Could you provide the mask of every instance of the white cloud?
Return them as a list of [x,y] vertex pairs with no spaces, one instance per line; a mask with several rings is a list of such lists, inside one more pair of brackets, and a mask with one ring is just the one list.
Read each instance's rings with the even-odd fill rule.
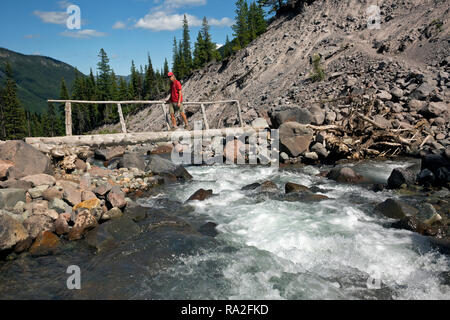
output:
[[[135,26],[136,28],[140,28],[147,29],[154,31],[174,31],[182,28],[183,24],[184,14],[180,14],[170,13],[166,11],[153,11],[148,14],[143,18],[139,19]],[[219,20],[214,18],[209,20],[209,25],[214,26],[231,26],[233,23],[230,18],[225,17]],[[192,15],[186,14],[187,19],[190,27],[191,26],[197,27],[202,25],[202,19]]]
[[219,20],[214,18],[208,21],[209,25],[214,26],[232,26],[234,22],[233,21],[233,20],[227,17],[225,17]]
[[165,0],[163,4],[164,7],[169,9],[173,9],[178,8],[185,6],[201,6],[206,5],[207,1],[205,0]]
[[90,29],[83,29],[85,30],[73,31],[66,31],[60,34],[63,36],[81,39],[88,39],[96,37],[104,37],[108,35],[105,33]]
[[66,12],[52,12],[34,11],[33,14],[37,16],[45,23],[49,23],[62,25],[66,25],[66,22],[69,16]]
[[74,4],[68,1],[62,0],[64,1],[58,1],[58,6],[62,9],[66,10],[69,6],[73,5]]
[[121,21],[117,21],[113,26],[112,28],[115,29],[124,29],[126,28],[126,24]]
[[[184,15],[180,14],[173,14],[163,11],[158,11],[154,12],[151,12],[143,18],[139,19],[135,26],[136,28],[140,28],[147,29],[154,31],[174,31],[182,28],[183,24]],[[202,20],[194,16],[187,14],[186,16],[190,26],[199,26],[202,24]]]

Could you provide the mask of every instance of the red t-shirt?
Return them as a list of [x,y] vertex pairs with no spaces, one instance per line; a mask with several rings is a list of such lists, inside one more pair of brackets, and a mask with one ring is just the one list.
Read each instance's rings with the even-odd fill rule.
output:
[[[177,103],[179,99],[179,91],[183,89],[182,88],[180,81],[177,80],[171,83],[171,101]],[[182,103],[182,100],[181,101]]]

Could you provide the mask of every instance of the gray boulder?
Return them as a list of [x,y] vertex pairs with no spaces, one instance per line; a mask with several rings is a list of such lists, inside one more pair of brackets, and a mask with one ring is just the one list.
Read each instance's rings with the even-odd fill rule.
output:
[[9,215],[5,214],[0,214],[0,251],[7,250],[13,248],[17,244],[28,239],[28,233],[24,226],[20,222],[13,218]]
[[150,171],[155,174],[163,176],[168,175],[172,176],[176,178],[176,180],[183,181],[187,181],[192,179],[192,177],[185,168],[179,165],[176,165],[172,162],[161,157],[156,155],[152,155],[148,164],[145,171]]
[[376,211],[382,214],[386,217],[393,219],[398,219],[398,220],[417,215],[419,212],[417,209],[397,200],[393,199],[389,199],[382,203],[381,203],[375,207],[375,211]]
[[14,208],[15,206],[19,201],[26,202],[26,199],[25,190],[21,189],[1,189],[0,192],[0,209],[7,208]]
[[269,113],[269,116],[272,122],[272,126],[275,128],[279,128],[283,124],[287,122],[296,122],[302,124],[310,124],[314,121],[313,116],[310,111],[307,110],[298,106],[283,106],[285,107],[280,107],[272,109]]
[[128,153],[123,156],[119,162],[118,167],[119,168],[126,168],[130,169],[132,168],[136,168],[142,171],[144,171],[146,166],[145,165],[145,160],[136,153]]
[[279,130],[280,143],[282,148],[284,152],[288,153],[291,157],[297,157],[309,151],[309,147],[313,140],[313,132],[305,126],[299,123],[293,122],[289,122],[282,124]]
[[0,145],[0,159],[11,161],[15,164],[8,169],[8,179],[18,179],[27,176],[44,173],[51,175],[53,174],[52,166],[49,158],[38,150],[22,141],[8,141]]
[[417,177],[417,172],[410,169],[395,168],[392,172],[389,178],[388,179],[388,188],[391,189],[396,189],[400,188],[403,184],[409,185],[413,185],[416,183]]

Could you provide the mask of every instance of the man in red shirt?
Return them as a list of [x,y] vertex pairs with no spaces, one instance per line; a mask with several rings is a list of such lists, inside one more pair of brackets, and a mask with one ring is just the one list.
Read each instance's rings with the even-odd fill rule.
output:
[[167,102],[170,106],[170,112],[173,128],[177,128],[175,113],[179,111],[185,123],[185,129],[190,130],[187,118],[185,113],[183,103],[182,105],[183,100],[182,89],[181,83],[177,80],[174,74],[171,71],[168,75],[171,82],[171,97]]

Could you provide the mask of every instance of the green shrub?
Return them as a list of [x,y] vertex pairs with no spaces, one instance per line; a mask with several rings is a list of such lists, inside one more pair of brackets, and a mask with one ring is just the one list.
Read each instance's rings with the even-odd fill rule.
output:
[[314,82],[323,81],[325,78],[325,72],[322,66],[321,65],[321,58],[322,58],[319,54],[315,54],[312,59],[313,70],[312,71],[310,74],[310,79]]

